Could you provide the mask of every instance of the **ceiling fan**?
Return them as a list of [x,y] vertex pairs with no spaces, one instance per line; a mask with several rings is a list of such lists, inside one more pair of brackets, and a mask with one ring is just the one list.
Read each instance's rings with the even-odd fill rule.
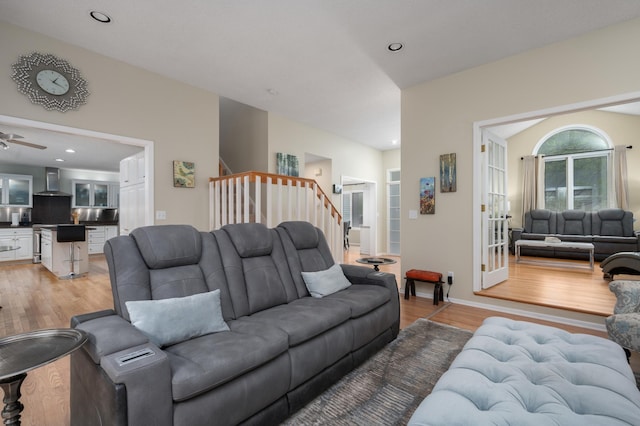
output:
[[0,148],[5,149],[3,150],[9,149],[9,145],[6,143],[11,143],[20,145],[24,146],[43,150],[48,147],[41,145],[20,140],[17,140],[24,138],[21,136],[16,134],[0,132]]

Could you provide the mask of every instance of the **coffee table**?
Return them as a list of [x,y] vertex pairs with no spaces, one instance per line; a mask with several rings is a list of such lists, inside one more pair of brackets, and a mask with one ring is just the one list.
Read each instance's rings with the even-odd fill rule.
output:
[[[541,240],[518,240],[515,244],[516,263],[522,262],[521,255],[521,247],[537,248],[544,247],[569,249],[577,251],[585,251],[589,253],[589,264],[588,269],[593,270],[594,268],[594,245],[591,243],[569,242],[562,241],[560,242],[548,242]],[[525,261],[529,263],[544,264],[555,266],[564,266],[576,268],[582,268],[581,265],[569,262],[559,261],[553,259],[543,260],[530,259]]]
[[69,354],[83,345],[88,340],[85,332],[73,329],[48,329],[29,332],[7,337],[0,339],[0,387],[4,392],[4,408],[1,413],[4,425],[20,425],[20,414],[25,406],[19,401],[21,395],[20,388],[29,371],[52,362]]
[[397,263],[396,260],[388,258],[380,257],[364,257],[356,260],[356,262],[369,265],[373,265],[375,271],[379,271],[379,265],[384,265],[393,264]]

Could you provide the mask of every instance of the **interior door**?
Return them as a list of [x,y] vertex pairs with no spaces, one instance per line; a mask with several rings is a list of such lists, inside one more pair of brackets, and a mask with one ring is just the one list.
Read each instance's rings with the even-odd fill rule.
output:
[[482,160],[482,184],[483,188],[482,213],[482,288],[488,288],[508,279],[509,232],[508,228],[507,207],[507,142],[483,129],[482,136],[483,141]]
[[377,255],[376,245],[377,237],[376,221],[377,219],[377,213],[376,182],[367,182],[364,184],[365,188],[363,194],[363,221],[361,227],[361,232],[360,236],[361,240],[360,252],[362,255],[373,256]]

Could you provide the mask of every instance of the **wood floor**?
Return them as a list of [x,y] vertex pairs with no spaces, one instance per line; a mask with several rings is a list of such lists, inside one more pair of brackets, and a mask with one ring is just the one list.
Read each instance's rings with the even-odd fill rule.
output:
[[[74,315],[112,308],[113,303],[106,263],[102,255],[91,256],[89,275],[73,280],[58,280],[41,265],[27,263],[0,266],[0,306],[0,337],[38,329],[68,327],[70,318]],[[21,419],[23,425],[69,425],[69,356],[29,372],[22,388],[22,401],[25,407]],[[515,319],[532,320],[511,315],[505,315],[491,311],[442,302],[435,307],[430,299],[412,297],[409,301],[401,298],[401,328],[406,327],[418,318],[426,317],[434,321],[474,331],[485,317],[496,315],[507,316]],[[380,268],[385,271],[395,273],[400,284],[400,262]],[[598,332],[553,324],[572,332],[581,332],[604,335]]]

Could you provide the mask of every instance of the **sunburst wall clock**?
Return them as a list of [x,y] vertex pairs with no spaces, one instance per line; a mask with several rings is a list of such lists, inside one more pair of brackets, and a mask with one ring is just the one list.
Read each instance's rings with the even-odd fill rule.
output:
[[87,83],[78,70],[72,66],[68,62],[53,55],[34,52],[30,55],[22,56],[12,66],[13,71],[12,78],[18,85],[18,90],[29,98],[32,103],[40,105],[49,110],[56,110],[62,112],[78,108],[85,103],[88,95]]

